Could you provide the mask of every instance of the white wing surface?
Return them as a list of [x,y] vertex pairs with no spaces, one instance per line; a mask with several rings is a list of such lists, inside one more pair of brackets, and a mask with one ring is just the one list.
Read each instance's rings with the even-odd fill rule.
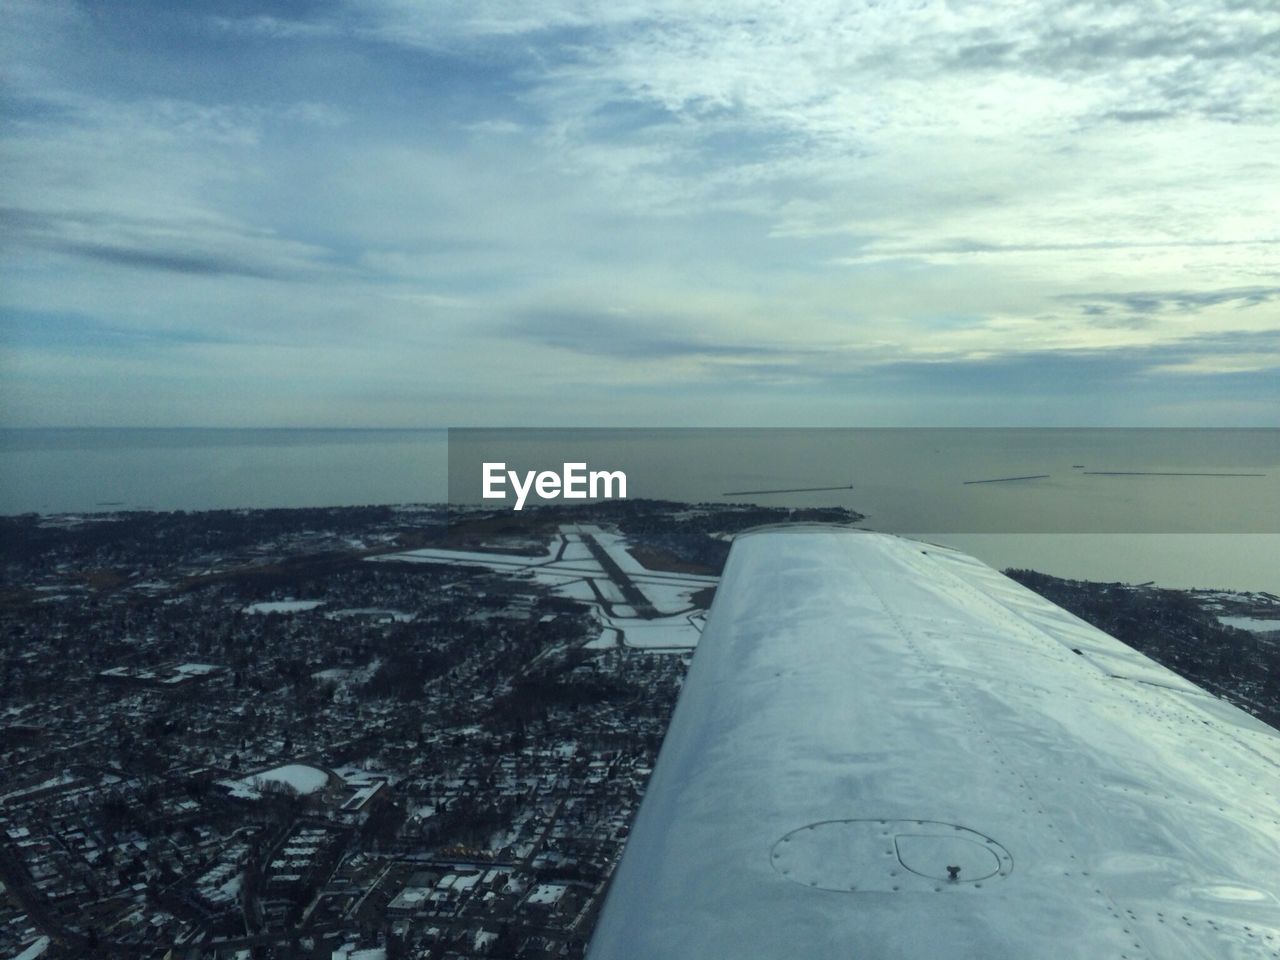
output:
[[895,958],[1086,958],[1090,960],[1280,958],[1280,734],[968,556],[924,543],[838,527],[761,528],[737,539],[646,795],[590,945],[589,960]]

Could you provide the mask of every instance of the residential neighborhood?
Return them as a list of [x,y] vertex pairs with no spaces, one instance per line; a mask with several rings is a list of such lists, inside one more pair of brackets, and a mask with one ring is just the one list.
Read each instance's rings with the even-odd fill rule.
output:
[[[735,532],[761,523],[787,521],[858,522],[853,512],[628,501],[509,514],[413,507],[30,515],[0,518],[5,579],[0,599],[0,884],[0,957],[269,958],[356,960],[582,957],[660,747]],[[1280,716],[1276,597],[1065,581],[1014,570],[1016,578],[1265,720]]]
[[625,504],[627,517],[568,523],[547,514],[518,531],[495,532],[491,516],[447,527],[442,511],[417,507],[7,518],[4,645],[0,876],[0,956],[219,957],[580,957],[657,752],[717,580],[705,557],[727,552],[727,532],[792,513],[737,507],[671,511]]

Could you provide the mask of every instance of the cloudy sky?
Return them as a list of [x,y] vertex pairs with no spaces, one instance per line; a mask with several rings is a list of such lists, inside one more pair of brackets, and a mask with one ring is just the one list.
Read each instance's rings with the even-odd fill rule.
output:
[[1272,0],[848,0],[646,0],[353,0],[349,2],[0,0],[3,148],[0,176],[0,421],[5,425],[280,425],[284,426],[1077,424],[1273,425],[1280,406],[1280,14]]

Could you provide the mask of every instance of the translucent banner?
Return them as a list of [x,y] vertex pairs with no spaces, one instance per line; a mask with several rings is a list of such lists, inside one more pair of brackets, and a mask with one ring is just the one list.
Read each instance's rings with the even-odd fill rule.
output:
[[451,514],[485,512],[514,519],[578,510],[608,513],[639,501],[757,505],[795,509],[838,507],[864,515],[861,526],[893,533],[1280,533],[1280,429],[908,429],[451,429],[448,440],[448,489]]

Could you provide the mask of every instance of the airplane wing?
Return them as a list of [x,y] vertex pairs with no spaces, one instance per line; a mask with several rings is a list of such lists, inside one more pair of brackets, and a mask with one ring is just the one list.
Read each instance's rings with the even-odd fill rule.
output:
[[920,542],[833,526],[761,528],[737,538],[667,735],[588,951],[589,960],[951,958],[1130,958],[1280,958],[1280,734],[966,555]]

